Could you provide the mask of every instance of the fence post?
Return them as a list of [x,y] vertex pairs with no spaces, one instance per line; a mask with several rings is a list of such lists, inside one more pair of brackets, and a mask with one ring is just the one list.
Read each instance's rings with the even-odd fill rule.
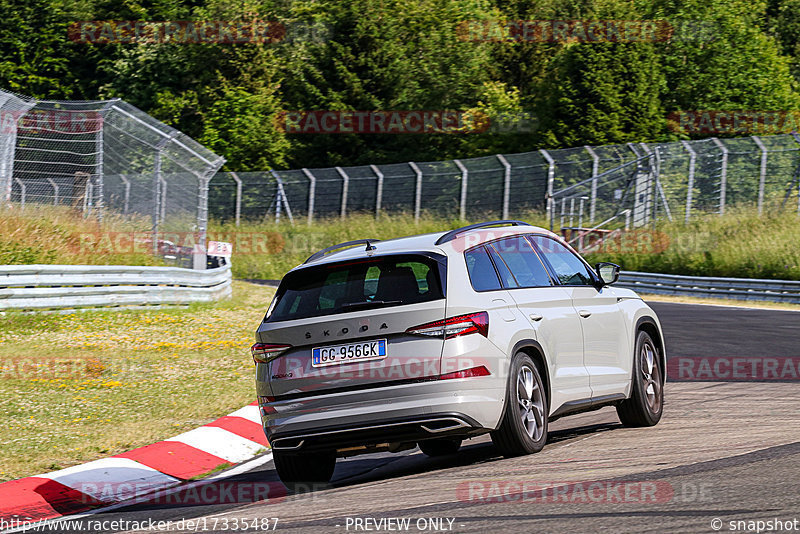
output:
[[376,165],[370,165],[371,169],[377,178],[376,198],[375,207],[375,215],[377,219],[380,214],[382,207],[382,201],[384,182],[384,176],[382,172],[378,169]]
[[342,192],[342,196],[340,214],[340,216],[343,220],[346,216],[347,206],[347,200],[349,192],[349,177],[346,173],[342,168],[337,166],[335,168],[342,178],[343,179]]
[[720,186],[719,209],[719,214],[724,216],[726,204],[727,172],[728,160],[728,148],[717,138],[715,137],[711,139],[721,151],[722,157],[720,172]]
[[161,223],[165,223],[166,213],[166,205],[168,197],[167,190],[167,181],[162,178],[161,181],[161,196],[160,213],[160,217]]
[[[671,211],[662,185],[660,181],[660,170],[661,164],[660,149],[657,145],[654,151],[649,148],[646,143],[643,142],[639,144],[652,161],[651,164],[651,173],[654,177],[654,197],[656,196],[660,197],[664,206],[664,210],[668,220],[672,221]],[[653,200],[654,205],[653,209],[654,225],[657,214],[657,201],[655,197]]]
[[91,179],[91,174],[87,180],[85,185],[84,200],[84,212],[83,217],[86,218],[91,214],[93,207],[94,184]]
[[206,242],[207,235],[208,215],[208,199],[209,183],[218,170],[225,163],[225,159],[221,157],[212,164],[203,175],[198,176],[199,184],[197,224],[197,242],[193,251],[192,268],[196,270],[203,270],[207,268]]
[[280,176],[276,171],[272,170],[270,171],[276,180],[277,187],[275,200],[276,208],[276,225],[280,220],[281,205],[286,212],[290,224],[294,224],[293,215],[285,191],[282,178]]
[[101,109],[97,112],[101,119],[99,128],[95,136],[95,147],[96,157],[95,174],[97,182],[97,199],[96,203],[97,215],[98,220],[102,221],[104,214],[103,212],[105,207],[104,200],[104,142],[105,120],[106,113],[114,104],[120,100],[119,97],[106,102]]
[[57,206],[59,202],[59,188],[55,181],[48,177],[47,180],[53,188],[54,192],[54,206]]
[[104,201],[103,197],[104,193],[104,171],[103,136],[103,129],[102,126],[97,133],[96,131],[95,138],[96,164],[94,173],[96,177],[97,185],[97,194],[98,196],[96,204],[97,213],[96,213],[98,220],[102,221],[103,217],[103,213]]
[[685,224],[688,224],[692,208],[693,193],[696,159],[697,155],[688,141],[684,140],[681,143],[690,156],[689,167],[686,203]]
[[763,211],[763,207],[765,188],[766,168],[767,164],[768,152],[766,147],[758,136],[751,136],[752,140],[754,141],[761,151],[760,166],[758,200],[758,214],[761,215]]
[[510,186],[511,184],[511,166],[503,155],[497,154],[498,159],[504,167],[504,185],[503,196],[502,219],[509,219]]
[[127,215],[129,209],[129,205],[131,186],[130,182],[125,175],[119,175],[124,184],[125,191],[124,198],[123,215]]
[[19,184],[21,192],[21,210],[24,210],[26,202],[26,187],[24,183],[18,178],[15,177],[13,180]]
[[315,206],[315,199],[316,179],[314,175],[306,168],[302,168],[302,171],[309,181],[308,206],[307,224],[311,226],[313,219],[313,214]]
[[162,182],[161,175],[161,154],[163,147],[160,143],[157,147],[154,162],[153,202],[152,223],[152,245],[154,254],[158,253],[158,236],[160,217],[160,204],[162,197],[160,190]]
[[241,213],[242,191],[242,181],[234,171],[229,173],[236,183],[236,190],[235,213],[235,226],[239,227],[240,223]]
[[546,210],[551,232],[554,228],[553,197],[555,162],[549,153],[544,149],[538,150],[548,163],[548,169],[547,188],[545,197],[546,205]]
[[414,211],[415,223],[418,223],[419,221],[421,209],[421,201],[422,179],[422,172],[415,162],[409,162],[409,166],[413,169],[416,174],[415,201]]
[[467,168],[463,165],[461,161],[455,158],[454,162],[461,172],[461,179],[460,204],[460,217],[461,221],[466,220],[466,206],[468,186],[468,172]]
[[597,176],[599,172],[599,157],[591,146],[586,145],[584,147],[593,159],[592,170],[592,180],[590,202],[590,225],[594,224],[596,209],[596,204],[598,181]]

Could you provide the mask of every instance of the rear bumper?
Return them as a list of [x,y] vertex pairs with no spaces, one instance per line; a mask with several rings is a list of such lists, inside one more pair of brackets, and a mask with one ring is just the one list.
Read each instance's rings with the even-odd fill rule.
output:
[[440,381],[433,381],[319,395],[260,404],[262,421],[266,435],[273,449],[298,452],[325,449],[335,449],[380,443],[409,442],[447,436],[466,436],[483,433],[498,426],[503,408],[505,389],[504,381],[493,376],[488,376]]
[[342,450],[352,447],[397,443],[412,443],[427,439],[452,436],[463,437],[486,432],[475,420],[463,414],[439,414],[428,417],[404,419],[392,421],[378,421],[353,427],[333,427],[327,430],[322,429],[312,432],[288,433],[284,435],[274,435],[270,441],[273,450],[288,452],[309,452],[325,450]]

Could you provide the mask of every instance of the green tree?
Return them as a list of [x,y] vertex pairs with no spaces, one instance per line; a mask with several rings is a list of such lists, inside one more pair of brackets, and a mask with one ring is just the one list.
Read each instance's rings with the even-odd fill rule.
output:
[[657,0],[643,4],[642,9],[649,17],[668,20],[681,29],[681,21],[698,21],[700,25],[689,25],[658,47],[666,83],[666,91],[663,96],[663,105],[666,112],[682,110],[796,110],[800,104],[795,82],[790,72],[790,59],[782,54],[777,42],[762,31],[761,26],[767,4],[761,0]]

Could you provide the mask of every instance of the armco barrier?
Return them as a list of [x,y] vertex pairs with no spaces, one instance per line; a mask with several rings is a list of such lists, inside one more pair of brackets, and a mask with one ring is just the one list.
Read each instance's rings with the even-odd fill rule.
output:
[[690,296],[708,298],[782,302],[787,303],[800,303],[800,281],[710,277],[702,277],[623,271],[616,286],[632,289],[641,293]]
[[102,307],[172,305],[214,301],[231,296],[232,277],[230,265],[208,270],[195,270],[173,267],[60,265],[13,265],[0,267],[0,310],[27,310],[70,309],[90,307]]

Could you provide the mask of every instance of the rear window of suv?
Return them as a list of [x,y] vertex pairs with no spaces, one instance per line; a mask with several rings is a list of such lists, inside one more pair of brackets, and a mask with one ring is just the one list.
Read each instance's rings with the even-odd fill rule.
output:
[[265,319],[266,322],[272,322],[298,319],[430,301],[444,298],[440,269],[445,268],[435,258],[421,255],[395,255],[322,265],[303,269],[289,273],[281,283],[273,304]]

